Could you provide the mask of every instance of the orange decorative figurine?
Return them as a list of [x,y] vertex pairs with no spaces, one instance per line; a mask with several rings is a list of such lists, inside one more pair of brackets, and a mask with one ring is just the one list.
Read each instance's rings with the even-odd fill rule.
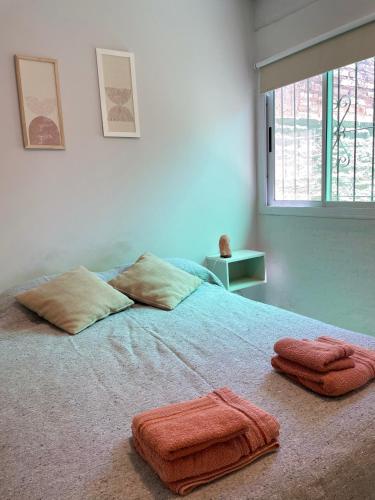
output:
[[220,257],[225,258],[229,258],[233,255],[232,254],[230,246],[230,240],[228,236],[226,235],[222,235],[219,240]]

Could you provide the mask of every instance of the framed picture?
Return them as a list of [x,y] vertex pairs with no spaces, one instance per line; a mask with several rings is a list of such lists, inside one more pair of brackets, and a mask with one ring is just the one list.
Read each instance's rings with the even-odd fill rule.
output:
[[96,50],[101,107],[104,136],[111,137],[140,137],[140,132],[136,86],[134,54],[128,52],[109,50],[97,48]]
[[57,61],[53,59],[15,55],[16,76],[24,147],[28,149],[65,149],[65,144],[59,82]]

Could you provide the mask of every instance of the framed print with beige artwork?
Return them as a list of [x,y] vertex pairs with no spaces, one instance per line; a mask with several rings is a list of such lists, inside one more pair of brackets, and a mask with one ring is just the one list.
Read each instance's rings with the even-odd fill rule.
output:
[[134,54],[128,52],[109,50],[97,48],[96,50],[101,107],[104,137],[140,137],[140,132],[137,97],[135,71]]
[[65,149],[65,143],[62,114],[60,92],[57,60],[48,58],[23,56],[15,55],[15,62],[19,104],[24,147],[28,149]]

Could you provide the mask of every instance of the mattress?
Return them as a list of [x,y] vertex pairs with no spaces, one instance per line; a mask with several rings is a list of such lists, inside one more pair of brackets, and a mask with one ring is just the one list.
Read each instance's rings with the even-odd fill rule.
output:
[[140,305],[102,320],[76,336],[71,336],[50,325],[15,302],[14,291],[0,295],[0,499],[5,500],[122,499],[133,500],[174,498],[154,473],[133,450],[130,439],[131,418],[137,413],[158,406],[198,397],[225,385],[277,417],[281,425],[280,450],[239,471],[198,489],[188,496],[192,499],[262,499],[266,500],[349,499],[375,499],[375,393],[373,383],[344,397],[331,399],[318,396],[274,372],[270,365],[274,342],[282,337],[313,338],[319,335],[328,335],[375,349],[375,338],[348,331],[229,293],[221,287],[206,281],[172,312]]

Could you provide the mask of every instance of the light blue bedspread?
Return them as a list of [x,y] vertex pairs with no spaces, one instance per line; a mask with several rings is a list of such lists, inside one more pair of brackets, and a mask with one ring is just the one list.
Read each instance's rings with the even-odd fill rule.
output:
[[120,499],[129,500],[174,498],[132,449],[129,441],[131,419],[134,414],[153,407],[197,397],[219,387],[228,386],[278,418],[281,425],[280,450],[231,475],[193,492],[190,499],[339,500],[370,500],[375,498],[375,383],[343,398],[331,399],[318,396],[300,387],[273,371],[270,365],[274,342],[281,337],[313,338],[319,335],[329,335],[375,349],[375,338],[350,332],[231,294],[218,286],[206,282],[172,312],[139,305],[107,318],[75,336],[61,332],[15,302],[14,291],[0,295],[0,500]]

